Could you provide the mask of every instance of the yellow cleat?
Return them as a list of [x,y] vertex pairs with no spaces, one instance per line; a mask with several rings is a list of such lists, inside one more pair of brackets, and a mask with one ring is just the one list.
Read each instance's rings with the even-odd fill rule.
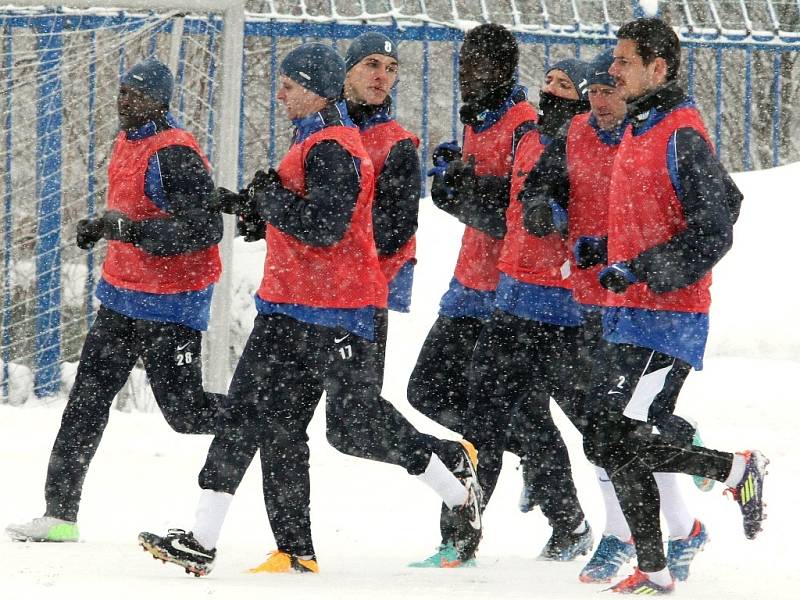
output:
[[293,571],[303,573],[319,573],[318,565],[315,557],[306,558],[300,557],[276,550],[268,554],[267,558],[264,562],[257,566],[247,570],[251,573],[287,573]]
[[462,438],[459,442],[463,447],[467,454],[472,464],[473,468],[477,470],[478,466],[478,452],[472,443]]

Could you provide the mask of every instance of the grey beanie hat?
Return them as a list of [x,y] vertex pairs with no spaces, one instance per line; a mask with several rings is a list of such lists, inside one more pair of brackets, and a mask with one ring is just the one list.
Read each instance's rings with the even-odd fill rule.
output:
[[340,55],[330,46],[319,43],[306,43],[289,52],[283,60],[280,67],[280,73],[288,77],[310,91],[326,99],[335,99],[341,95],[345,77],[345,64]]
[[366,57],[373,54],[378,54],[388,56],[398,60],[397,46],[389,37],[377,32],[367,32],[355,38],[351,43],[347,51],[345,60],[347,72],[348,71]]
[[139,90],[154,99],[168,105],[172,96],[173,86],[173,76],[166,64],[152,58],[136,63],[120,80],[120,86],[126,86]]
[[612,87],[616,87],[616,82],[612,76],[608,72],[613,62],[613,50],[608,50],[595,57],[589,67],[588,85],[596,84],[600,84]]
[[588,72],[588,64],[580,60],[571,58],[561,60],[551,66],[547,69],[546,74],[553,70],[561,70],[568,76],[577,91],[580,98],[585,99],[587,90]]

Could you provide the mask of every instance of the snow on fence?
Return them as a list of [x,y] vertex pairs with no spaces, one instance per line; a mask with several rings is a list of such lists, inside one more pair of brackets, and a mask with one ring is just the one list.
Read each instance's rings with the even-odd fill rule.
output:
[[[798,160],[791,133],[795,128],[791,77],[800,48],[799,2],[697,0],[665,3],[623,0],[510,0],[493,2],[440,0],[230,1],[73,1],[54,9],[52,1],[22,2],[0,8],[1,67],[0,142],[2,213],[2,318],[0,322],[0,402],[10,402],[16,365],[32,371],[36,396],[50,396],[60,389],[62,362],[76,359],[84,335],[96,308],[91,297],[101,259],[97,252],[80,252],[73,246],[75,222],[103,211],[108,153],[116,130],[115,98],[120,75],[134,62],[153,55],[172,65],[177,81],[173,110],[180,121],[197,136],[214,165],[217,182],[234,188],[259,168],[273,165],[289,144],[289,125],[275,103],[278,61],[294,44],[310,40],[326,41],[343,50],[348,40],[366,31],[382,31],[399,42],[403,72],[393,96],[400,121],[421,134],[421,159],[427,163],[430,145],[459,137],[458,48],[465,31],[481,21],[503,22],[515,31],[522,46],[520,76],[534,100],[546,66],[567,55],[588,58],[614,43],[616,27],[631,18],[658,11],[677,28],[684,47],[684,83],[698,101],[722,160],[733,170],[748,170]],[[222,388],[230,365],[227,318],[228,281],[217,287],[210,344],[212,387]],[[230,256],[230,233],[224,242]]]

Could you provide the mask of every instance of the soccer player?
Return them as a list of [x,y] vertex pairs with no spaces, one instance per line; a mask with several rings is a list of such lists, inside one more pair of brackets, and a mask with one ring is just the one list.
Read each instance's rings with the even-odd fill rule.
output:
[[[598,56],[590,65],[587,88],[591,112],[573,117],[566,135],[549,144],[540,161],[541,167],[530,174],[520,198],[524,204],[524,223],[538,234],[548,234],[554,231],[552,201],[568,213],[568,248],[574,250],[570,259],[570,279],[573,295],[583,310],[583,335],[579,357],[586,362],[582,372],[590,372],[592,360],[604,360],[595,350],[602,337],[602,307],[607,293],[598,280],[598,273],[605,265],[607,235],[608,189],[616,152],[627,124],[625,101],[608,71],[614,58],[610,49]],[[679,580],[687,579],[691,561],[708,540],[705,528],[689,511],[680,493],[676,473],[656,473],[662,510],[669,528],[667,561],[670,572]],[[596,466],[606,512],[605,530],[595,553],[581,572],[580,579],[585,582],[608,582],[635,553],[630,530],[619,505],[612,483],[603,469]],[[662,419],[663,415],[651,415],[651,419]]]
[[588,110],[586,95],[586,64],[573,58],[556,62],[547,70],[540,97],[537,127],[523,135],[515,149],[510,182],[510,203],[506,215],[506,234],[498,262],[500,273],[494,313],[479,335],[472,359],[469,393],[470,402],[465,431],[474,436],[479,455],[479,477],[485,476],[484,495],[489,500],[501,469],[508,431],[515,428],[510,416],[524,408],[534,422],[549,423],[549,436],[539,438],[542,448],[534,460],[541,474],[547,504],[541,503],[554,531],[540,554],[541,559],[566,561],[588,552],[592,544],[592,532],[579,503],[571,475],[571,467],[563,440],[551,417],[549,399],[552,394],[575,424],[580,427],[574,404],[573,382],[579,374],[572,361],[579,340],[581,319],[580,308],[573,298],[565,265],[568,261],[568,250],[561,235],[555,232],[545,237],[534,236],[524,229],[519,194],[530,172],[538,170],[541,154],[575,114]]
[[192,531],[170,530],[165,537],[142,532],[138,542],[156,557],[179,565],[199,576],[210,572],[214,564],[217,540],[230,502],[254,454],[260,448],[265,503],[277,547],[253,572],[319,572],[311,535],[309,461],[306,429],[324,390],[329,442],[343,452],[399,465],[434,489],[445,503],[459,542],[470,547],[480,539],[480,490],[474,471],[475,456],[468,443],[451,442],[420,434],[381,398],[382,358],[376,339],[376,316],[386,308],[387,282],[380,268],[372,231],[373,165],[340,98],[345,77],[345,62],[329,45],[307,43],[289,52],[280,65],[281,81],[278,97],[295,125],[294,142],[276,170],[258,172],[245,195],[223,194],[224,211],[234,210],[250,233],[260,227],[268,245],[263,279],[256,296],[258,316],[234,374],[223,419],[198,480],[202,489]]
[[213,287],[222,272],[217,246],[223,234],[222,220],[213,203],[214,188],[208,162],[192,134],[182,129],[168,111],[174,79],[167,66],[152,59],[134,65],[121,79],[117,105],[120,127],[108,167],[107,211],[98,219],[80,221],[77,226],[77,246],[86,250],[105,237],[108,242],[101,278],[94,293],[101,305],[84,343],[76,377],[51,454],[45,484],[46,514],[25,524],[9,525],[5,530],[15,540],[70,543],[79,539],[77,519],[84,479],[102,438],[113,399],[125,383],[137,359],[142,359],[156,400],[170,426],[179,433],[214,433],[220,396],[203,391],[201,367],[201,332],[207,328]]
[[[659,497],[654,472],[686,473],[724,482],[741,509],[746,538],[753,539],[761,529],[763,517],[763,483],[768,460],[756,449],[734,454],[692,445],[693,427],[672,414],[677,396],[690,369],[701,369],[708,329],[711,269],[730,247],[742,196],[714,154],[699,112],[677,83],[681,47],[675,32],[660,19],[638,19],[619,29],[613,64],[609,70],[628,105],[630,124],[620,143],[609,183],[607,265],[598,272],[599,284],[606,289],[602,340],[597,353],[606,360],[594,361],[584,414],[589,419],[584,438],[585,455],[609,474],[632,534],[639,564],[634,573],[612,588],[616,593],[661,594],[672,592],[675,583],[665,561],[659,518]],[[664,415],[654,432],[650,415]]]
[[[459,74],[463,104],[460,113],[465,126],[463,151],[453,143],[441,145],[434,154],[433,202],[466,224],[456,270],[449,289],[441,301],[439,315],[422,348],[408,387],[409,402],[423,413],[449,428],[463,432],[471,418],[469,403],[470,370],[474,367],[476,344],[492,318],[500,272],[498,262],[510,231],[506,219],[513,168],[512,163],[516,146],[525,133],[535,127],[536,114],[526,99],[526,91],[516,83],[517,43],[512,33],[498,25],[486,24],[469,31],[461,50]],[[524,393],[529,396],[510,414],[505,414],[506,423],[494,435],[503,437],[508,449],[521,457],[525,484],[520,506],[525,512],[538,504],[554,526],[572,518],[577,506],[577,525],[568,526],[570,532],[584,524],[569,470],[569,459],[562,439],[547,411],[545,419],[540,407],[550,401],[547,392],[534,386],[527,386]],[[472,557],[457,556],[445,528],[437,553],[413,566],[434,567],[466,564]],[[560,552],[543,551],[543,557],[558,560],[565,559]],[[497,460],[486,473],[499,471]],[[474,431],[483,438],[494,434],[478,430]],[[487,451],[490,465],[494,456]]]

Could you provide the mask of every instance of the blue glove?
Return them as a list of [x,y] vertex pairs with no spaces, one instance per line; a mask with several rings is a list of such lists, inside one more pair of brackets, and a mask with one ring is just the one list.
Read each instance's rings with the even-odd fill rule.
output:
[[432,158],[434,165],[438,165],[440,163],[449,163],[454,160],[462,158],[462,149],[455,140],[439,144],[433,151]]
[[599,272],[599,281],[602,287],[612,292],[620,294],[625,292],[630,285],[637,282],[638,279],[625,262],[618,262],[606,267]]
[[603,237],[581,236],[576,241],[573,250],[574,257],[576,265],[579,269],[587,269],[600,264],[605,264],[607,261],[607,238]]
[[432,156],[433,167],[427,171],[427,176],[443,176],[447,169],[449,163],[462,157],[462,152],[460,147],[454,139],[453,141],[440,144],[434,149]]
[[563,207],[554,200],[550,199],[549,204],[552,214],[552,222],[555,229],[562,234],[566,234],[568,227],[568,213]]
[[435,166],[427,171],[427,176],[432,177],[443,176],[447,169],[447,163],[443,163],[445,164]]

